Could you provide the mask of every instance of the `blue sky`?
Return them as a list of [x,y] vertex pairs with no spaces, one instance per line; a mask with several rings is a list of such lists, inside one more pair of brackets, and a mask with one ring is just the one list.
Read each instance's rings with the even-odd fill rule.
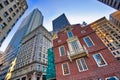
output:
[[35,8],[38,8],[42,13],[44,17],[44,20],[43,25],[48,29],[46,30],[51,31],[52,29],[52,20],[53,20],[57,17],[63,13],[65,13],[65,15],[66,15],[68,19],[71,24],[75,24],[82,23],[84,21],[88,23],[88,24],[104,16],[107,16],[105,17],[109,18],[109,14],[113,13],[115,10],[116,12],[116,10],[96,0],[27,0],[28,6],[28,8],[24,15],[23,15],[14,27],[13,29],[5,40],[0,48],[1,51],[5,51],[6,48],[12,37],[18,28],[20,24],[25,17],[26,16]]

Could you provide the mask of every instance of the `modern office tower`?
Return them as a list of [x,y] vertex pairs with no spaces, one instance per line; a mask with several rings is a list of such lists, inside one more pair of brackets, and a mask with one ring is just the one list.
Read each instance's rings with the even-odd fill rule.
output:
[[24,13],[28,7],[26,0],[0,0],[0,46],[4,40],[13,27],[19,19]]
[[35,9],[24,19],[19,27],[19,28],[16,32],[9,44],[6,50],[5,51],[5,52],[2,58],[2,62],[4,63],[2,67],[3,67],[1,72],[0,73],[0,80],[4,80],[5,76],[7,79],[6,75],[8,72],[12,62],[18,53],[19,48],[21,44],[21,42],[24,36],[32,30],[38,26],[43,24],[43,18],[42,13],[37,9]]
[[107,5],[112,7],[113,8],[118,9],[116,10],[120,10],[120,0],[97,0]]
[[38,27],[25,36],[24,37],[22,41],[22,43],[20,47],[19,53],[18,53],[15,67],[13,73],[11,80],[38,80],[42,79],[43,80],[47,80],[45,79],[47,64],[48,60],[47,59],[47,49],[51,48],[52,46],[52,38],[50,33],[42,26],[38,26]]
[[109,21],[104,17],[90,24],[91,27],[96,33],[103,42],[108,48],[116,58],[120,58],[120,29],[117,27],[111,24],[111,22]]
[[111,22],[112,23],[117,27],[120,29],[120,11],[115,11],[117,12],[112,13],[109,18],[109,19]]
[[52,21],[53,27],[53,31],[54,33],[58,32],[66,26],[70,25],[69,21],[68,20],[65,15],[66,14],[63,14],[61,15],[54,20]]
[[48,55],[48,66],[46,72],[46,80],[56,80],[56,73],[54,59],[54,53],[53,48],[48,49],[48,53],[47,51]]
[[100,39],[92,29],[90,26],[82,27],[81,26],[81,25],[76,24],[78,25],[72,25],[67,27],[61,31],[57,33],[58,37],[59,38],[54,39],[53,42],[53,47],[55,59],[56,75],[56,79],[59,80],[119,80],[120,78],[120,73],[119,75],[120,70],[119,65],[120,67],[120,62],[116,60],[109,50],[108,49],[103,43]]

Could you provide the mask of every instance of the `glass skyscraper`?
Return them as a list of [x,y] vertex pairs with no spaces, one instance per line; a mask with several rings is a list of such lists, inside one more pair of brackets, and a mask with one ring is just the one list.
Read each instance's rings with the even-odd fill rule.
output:
[[110,6],[115,9],[120,10],[120,0],[97,0],[99,1],[109,6]]
[[43,23],[43,16],[41,12],[37,9],[34,9],[23,21],[19,27],[19,28],[13,37],[8,46],[2,58],[3,65],[1,70],[0,73],[0,80],[4,80],[6,76],[6,74],[7,74],[12,61],[13,61],[18,53],[19,49],[20,46],[22,41],[23,37],[33,30],[40,25],[44,24]]
[[65,15],[66,14],[63,14],[59,16],[59,17],[52,21],[53,26],[53,30],[54,34],[56,32],[58,32],[65,27],[71,24],[69,22],[68,20]]

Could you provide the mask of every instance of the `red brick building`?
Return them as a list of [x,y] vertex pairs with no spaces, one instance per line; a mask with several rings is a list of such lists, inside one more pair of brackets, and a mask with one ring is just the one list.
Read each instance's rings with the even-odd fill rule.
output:
[[96,34],[89,26],[83,27],[82,27],[78,24],[70,26],[69,26],[65,28],[59,32],[57,34],[56,38],[53,40],[55,61],[56,73],[56,79],[59,80],[120,80],[120,62],[116,60],[107,48],[102,42]]

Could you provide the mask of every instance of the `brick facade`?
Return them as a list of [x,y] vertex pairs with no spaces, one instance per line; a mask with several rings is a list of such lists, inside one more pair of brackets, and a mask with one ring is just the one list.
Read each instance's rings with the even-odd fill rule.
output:
[[[74,36],[77,36],[82,46],[84,45],[87,48],[89,56],[83,57],[81,58],[84,58],[87,66],[88,68],[88,70],[80,72],[79,71],[76,63],[76,59],[72,60],[72,62],[71,63],[67,56],[67,51],[69,51],[69,49],[68,44],[66,40],[68,39],[67,33],[64,28],[62,31],[61,31],[57,33],[57,38],[53,40],[55,60],[56,72],[56,79],[59,80],[101,80],[99,79],[103,80],[108,77],[115,76],[120,79],[120,62],[116,60],[108,49],[102,42],[96,34],[95,31],[92,30],[89,26],[83,27],[82,27],[79,24],[75,25],[70,26],[72,32]],[[96,53],[100,53],[106,62],[107,64],[106,66],[98,67],[97,63],[96,63],[94,58],[93,57],[94,53],[95,55]],[[70,71],[70,74],[68,75],[63,75],[62,68],[62,64],[68,62],[69,67]],[[94,44],[95,45],[91,47],[87,47],[86,43],[84,42],[83,38],[85,37],[88,36],[90,37]],[[60,56],[59,49],[60,46],[64,46],[65,47],[65,51],[66,55],[64,56]]]

